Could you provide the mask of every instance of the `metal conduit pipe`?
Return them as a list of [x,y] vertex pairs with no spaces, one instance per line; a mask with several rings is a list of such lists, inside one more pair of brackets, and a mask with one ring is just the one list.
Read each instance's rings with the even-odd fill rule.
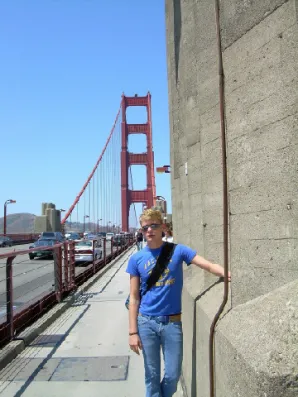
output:
[[228,263],[229,259],[228,244],[228,218],[229,214],[228,205],[228,192],[227,169],[227,157],[225,120],[224,85],[224,77],[223,62],[221,42],[220,23],[220,7],[219,0],[215,0],[215,13],[217,36],[218,57],[219,67],[219,95],[220,117],[221,136],[222,146],[222,161],[223,183],[223,231],[224,253],[224,293],[222,302],[213,320],[210,328],[209,343],[209,370],[210,392],[210,397],[215,397],[215,379],[214,356],[214,350],[215,328],[228,300],[229,289],[228,272]]

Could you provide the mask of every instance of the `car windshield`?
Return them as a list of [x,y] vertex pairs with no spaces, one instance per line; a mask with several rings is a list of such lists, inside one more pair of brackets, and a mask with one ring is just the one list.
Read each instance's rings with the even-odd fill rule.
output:
[[54,245],[54,241],[52,240],[40,240],[36,242],[35,245],[36,246],[50,246]]
[[51,232],[44,232],[43,234],[42,232],[42,237],[49,238],[54,238],[55,236],[55,234]]
[[85,246],[92,247],[92,242],[90,241],[83,241],[76,243],[75,246],[78,247]]
[[98,236],[91,234],[89,234],[85,237],[88,239],[96,239],[97,237]]

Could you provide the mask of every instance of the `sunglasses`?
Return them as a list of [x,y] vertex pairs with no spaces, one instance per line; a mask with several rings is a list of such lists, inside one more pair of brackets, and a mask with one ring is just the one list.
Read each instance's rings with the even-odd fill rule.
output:
[[142,226],[142,230],[145,232],[148,231],[149,227],[153,230],[155,230],[159,228],[160,226],[161,228],[161,224],[157,224],[153,223],[153,224]]

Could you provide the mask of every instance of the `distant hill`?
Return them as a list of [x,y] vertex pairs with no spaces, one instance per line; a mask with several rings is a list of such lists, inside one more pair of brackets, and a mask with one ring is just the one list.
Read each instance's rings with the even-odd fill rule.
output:
[[[20,233],[34,233],[34,222],[36,215],[28,213],[17,213],[15,214],[11,214],[7,215],[7,231],[6,229],[7,234]],[[83,223],[77,222],[70,222],[66,221],[65,226],[65,232],[70,230],[74,232],[83,232],[84,228]],[[88,231],[96,232],[97,229],[97,225],[91,222],[87,222],[85,226],[85,230]],[[105,231],[105,232],[109,231],[118,232],[118,229],[110,226],[106,226],[100,225],[99,231]],[[3,216],[0,220],[0,236],[3,232]]]
[[[34,220],[36,216],[34,214],[26,213],[17,213],[15,214],[11,214],[7,215],[6,220],[6,230],[8,234],[11,233],[33,233],[34,231]],[[4,232],[3,231],[4,217],[0,218],[0,234]]]

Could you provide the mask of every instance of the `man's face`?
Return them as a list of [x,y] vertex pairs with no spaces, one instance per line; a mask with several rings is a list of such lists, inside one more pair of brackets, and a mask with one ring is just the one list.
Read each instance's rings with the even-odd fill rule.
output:
[[153,219],[149,219],[151,220],[143,220],[141,224],[143,234],[147,241],[148,242],[160,242],[162,239],[162,233],[164,229],[164,225],[159,222],[161,221]]

